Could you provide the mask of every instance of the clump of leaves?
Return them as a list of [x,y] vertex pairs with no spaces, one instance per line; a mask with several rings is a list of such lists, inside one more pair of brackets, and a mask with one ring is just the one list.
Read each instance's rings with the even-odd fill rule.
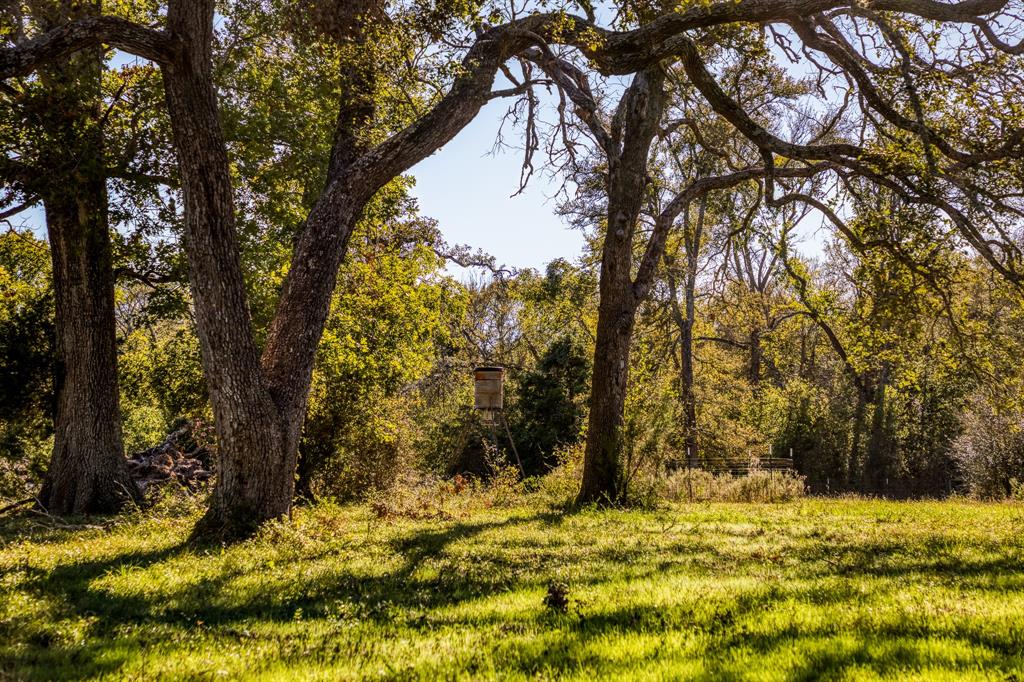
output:
[[567,613],[569,605],[569,589],[566,583],[558,581],[553,581],[548,584],[548,589],[543,601],[545,607],[553,611],[560,613]]

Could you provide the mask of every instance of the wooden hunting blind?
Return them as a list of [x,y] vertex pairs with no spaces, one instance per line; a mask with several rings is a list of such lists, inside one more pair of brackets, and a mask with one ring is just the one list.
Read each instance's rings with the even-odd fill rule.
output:
[[487,366],[489,367],[477,367],[474,371],[474,409],[490,412],[497,412],[503,410],[503,381],[504,371],[502,367]]
[[525,477],[525,472],[506,420],[503,413],[503,390],[504,368],[495,366],[482,366],[474,369],[474,408],[480,412],[483,423],[491,427],[495,448],[499,447],[496,426],[499,421],[503,422],[507,436],[521,474]]

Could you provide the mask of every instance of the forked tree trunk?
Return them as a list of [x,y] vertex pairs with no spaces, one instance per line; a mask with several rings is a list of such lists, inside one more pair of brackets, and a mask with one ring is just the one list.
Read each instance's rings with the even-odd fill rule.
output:
[[95,47],[58,62],[41,74],[54,94],[54,101],[42,115],[54,157],[44,161],[53,175],[46,180],[43,195],[52,262],[57,357],[55,383],[56,397],[54,448],[39,496],[40,505],[55,514],[106,513],[116,511],[129,501],[141,498],[124,458],[118,388],[112,259],[103,150],[103,134],[100,124],[102,51]]
[[213,2],[173,2],[168,13],[168,28],[181,38],[181,58],[163,69],[167,101],[181,174],[185,221],[185,244],[203,365],[214,415],[218,448],[217,477],[208,511],[196,527],[195,536],[205,540],[230,540],[250,535],[263,521],[281,516],[290,509],[297,444],[296,431],[281,414],[262,376],[244,285],[235,226],[233,194],[226,148],[220,125],[211,70]]
[[265,521],[285,515],[291,510],[299,440],[306,409],[313,365],[348,238],[365,205],[380,188],[441,147],[469,122],[486,102],[498,66],[528,43],[480,43],[465,59],[475,69],[456,81],[446,99],[412,126],[372,149],[364,147],[355,131],[373,111],[363,94],[347,90],[340,112],[326,185],[296,242],[291,265],[262,354],[256,347],[240,264],[230,171],[211,74],[213,0],[175,0],[169,4],[167,24],[179,47],[177,56],[162,68],[184,197],[185,239],[198,333],[218,438],[218,474],[209,509],[193,531],[195,540],[231,540],[249,536]]

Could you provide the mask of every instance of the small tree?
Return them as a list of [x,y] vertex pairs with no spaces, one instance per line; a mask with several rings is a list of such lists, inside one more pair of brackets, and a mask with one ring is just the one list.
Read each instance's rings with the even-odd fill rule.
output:
[[588,354],[582,345],[570,335],[563,335],[550,343],[534,368],[526,372],[519,380],[512,416],[512,430],[526,475],[543,474],[557,464],[554,456],[559,449],[580,442],[585,415],[585,400],[589,386],[590,364]]

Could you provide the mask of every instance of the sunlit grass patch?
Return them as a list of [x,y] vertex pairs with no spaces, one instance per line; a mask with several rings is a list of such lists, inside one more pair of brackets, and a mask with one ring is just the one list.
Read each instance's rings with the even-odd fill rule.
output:
[[[558,511],[535,501],[511,508],[463,504],[448,518],[380,518],[367,507],[322,506],[297,510],[293,521],[269,526],[254,540],[234,546],[198,549],[185,545],[193,511],[138,513],[103,530],[50,530],[24,516],[0,525],[0,670],[13,679],[163,678],[340,679],[622,678],[645,679],[1012,679],[1024,677],[1024,511],[1019,506],[960,502],[914,503],[803,499],[784,504],[684,504],[655,511]],[[544,606],[550,584],[565,584],[569,602],[563,613]]]

